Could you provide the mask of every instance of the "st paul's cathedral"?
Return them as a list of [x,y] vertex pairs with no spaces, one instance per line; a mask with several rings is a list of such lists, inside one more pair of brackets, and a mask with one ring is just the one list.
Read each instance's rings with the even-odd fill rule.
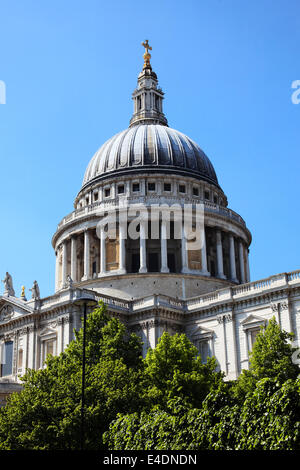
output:
[[[74,337],[74,331],[81,327],[83,304],[87,303],[90,312],[93,302],[103,301],[109,314],[117,317],[131,330],[142,338],[144,355],[148,348],[154,348],[163,332],[185,333],[198,349],[204,362],[208,356],[215,356],[219,366],[228,380],[237,378],[241,370],[249,368],[249,355],[258,331],[274,316],[282,329],[294,333],[296,342],[300,336],[300,271],[276,274],[266,279],[251,281],[248,255],[251,242],[251,234],[243,218],[228,206],[227,196],[223,191],[211,161],[196,143],[186,135],[170,127],[163,111],[164,93],[158,85],[157,75],[152,68],[149,42],[145,40],[144,64],[132,96],[134,109],[128,128],[115,135],[103,144],[88,163],[81,187],[74,201],[74,210],[60,221],[52,238],[52,243],[56,262],[55,293],[47,298],[40,297],[38,282],[34,282],[29,300],[23,290],[19,298],[15,294],[12,275],[8,272],[2,275],[4,290],[0,298],[0,348],[1,352],[0,405],[12,391],[20,389],[20,378],[28,368],[38,369],[43,367],[47,354],[59,355]],[[189,207],[192,219],[198,206],[203,209],[203,235],[199,249],[191,249],[184,230],[178,235],[172,215],[166,218],[160,206],[183,208]],[[155,214],[156,236],[151,236],[153,231],[149,218],[141,217],[136,228],[137,237],[128,237],[128,227],[136,212],[136,207],[143,207],[143,212]],[[109,237],[103,224],[99,223],[108,214],[121,213],[126,206],[127,217],[117,217],[115,229]]]

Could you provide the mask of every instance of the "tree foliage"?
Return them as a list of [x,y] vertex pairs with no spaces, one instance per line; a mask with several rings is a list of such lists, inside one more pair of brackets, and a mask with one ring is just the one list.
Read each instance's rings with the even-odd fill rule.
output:
[[[139,449],[206,450],[300,450],[300,390],[299,367],[291,361],[294,351],[289,342],[292,338],[291,334],[281,330],[274,319],[271,319],[267,327],[258,334],[250,359],[250,368],[242,373],[236,383],[228,383],[215,380],[208,383],[209,394],[206,387],[202,388],[203,394],[200,400],[195,400],[192,393],[188,400],[180,398],[167,401],[167,406],[161,404],[152,409],[150,413],[119,414],[116,420],[112,422],[104,438],[110,449],[129,450]],[[173,377],[168,367],[169,353],[161,354],[158,349],[149,353],[147,363],[152,362],[154,357],[158,357],[152,373],[153,389],[163,389],[166,382],[172,384]],[[179,353],[172,361],[174,365],[177,359],[182,366],[185,356]],[[176,387],[171,386],[167,390],[176,392]],[[170,394],[166,398],[173,398]],[[162,377],[158,376],[161,371]]]
[[[258,334],[250,359],[250,369],[243,372],[236,382],[225,382],[222,373],[216,371],[216,361],[212,358],[204,365],[195,347],[184,334],[171,336],[167,333],[163,334],[154,350],[149,350],[144,360],[141,355],[142,347],[140,339],[136,335],[127,333],[125,326],[118,320],[107,315],[103,303],[88,316],[86,327],[86,372],[85,415],[86,431],[85,448],[90,449],[135,450],[300,450],[300,388],[299,367],[291,361],[296,351],[290,345],[291,335],[281,330],[274,319]],[[7,406],[0,410],[0,449],[78,449],[80,440],[82,352],[83,333],[81,329],[65,351],[57,357],[47,356],[46,368],[36,371],[28,369],[23,379],[24,387],[20,393],[12,395]]]
[[[64,352],[56,357],[48,356],[45,368],[38,370],[28,370],[23,378],[24,388],[20,393],[12,395],[7,406],[0,411],[0,449],[78,449],[80,441],[82,354],[83,331],[80,330]],[[140,383],[140,376],[142,368],[141,343],[136,335],[129,335],[121,322],[106,315],[104,306],[100,305],[88,317],[86,325],[86,373],[85,408],[86,438],[85,447],[89,449],[102,449],[102,434],[118,413],[138,410],[140,406],[139,398],[141,394]]]
[[258,381],[265,378],[275,379],[282,383],[289,379],[295,380],[299,373],[299,368],[297,364],[293,363],[292,357],[295,350],[290,343],[293,338],[293,334],[287,332],[281,329],[273,317],[266,327],[262,327],[256,338],[250,357],[250,365],[249,370],[243,370],[236,384],[235,391],[237,395],[244,399],[247,393],[253,392]]
[[210,358],[206,364],[203,364],[196,348],[189,340],[185,334],[176,334],[172,336],[165,331],[160,339],[155,349],[149,349],[144,361],[145,367],[144,373],[145,379],[145,391],[153,406],[155,405],[166,406],[167,402],[177,397],[181,398],[191,407],[199,407],[208,392],[222,380],[223,374],[215,372],[217,364],[215,358]]

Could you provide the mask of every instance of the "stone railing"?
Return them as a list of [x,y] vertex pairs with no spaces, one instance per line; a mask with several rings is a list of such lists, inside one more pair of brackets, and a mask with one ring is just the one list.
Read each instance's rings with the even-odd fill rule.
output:
[[300,270],[288,273],[284,273],[272,276],[268,278],[234,287],[228,287],[185,300],[175,298],[164,295],[156,294],[135,300],[127,300],[109,296],[104,294],[100,294],[94,291],[83,289],[66,289],[61,291],[50,297],[41,300],[41,307],[49,308],[53,305],[64,302],[74,302],[89,298],[97,301],[101,301],[110,308],[125,312],[129,314],[149,308],[158,307],[164,307],[177,310],[183,313],[195,311],[205,307],[224,302],[237,300],[281,288],[286,288],[290,285],[300,284]]
[[[150,205],[154,202],[156,204],[162,201],[167,204],[168,200],[172,204],[178,203],[179,204],[191,204],[204,203],[205,212],[212,213],[225,216],[239,223],[244,226],[246,226],[245,222],[241,216],[232,210],[209,201],[204,201],[193,198],[185,198],[179,199],[178,196],[171,196],[163,197],[156,195],[158,196],[130,196],[124,199],[129,205],[136,203]],[[66,216],[58,223],[57,230],[58,230],[70,222],[94,213],[97,215],[97,210],[104,211],[110,209],[117,209],[121,205],[122,207],[122,199],[118,198],[114,198],[105,200],[91,204],[87,206],[77,209]]]
[[233,297],[238,297],[236,296],[260,292],[287,285],[287,276],[285,272],[281,274],[275,275],[268,278],[234,287],[232,289]]
[[101,301],[106,305],[110,307],[124,310],[128,311],[131,310],[131,302],[129,301],[119,299],[101,294],[96,294],[95,296],[95,300],[100,301]]
[[247,297],[250,295],[255,295],[264,292],[270,291],[277,288],[284,287],[298,283],[300,284],[300,270],[288,273],[283,273],[260,280],[234,287],[221,289],[198,297],[195,297],[186,301],[187,310],[190,311],[216,303],[228,300],[234,300],[243,297]]
[[300,270],[298,270],[287,274],[288,278],[288,282],[290,283],[293,283],[293,281],[298,281],[299,283],[300,279]]

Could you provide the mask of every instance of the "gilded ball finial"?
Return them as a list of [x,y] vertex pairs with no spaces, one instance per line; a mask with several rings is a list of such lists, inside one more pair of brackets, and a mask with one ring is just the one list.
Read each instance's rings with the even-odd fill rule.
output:
[[141,45],[145,48],[145,52],[143,56],[144,60],[144,67],[142,68],[151,67],[150,63],[151,55],[149,52],[149,50],[152,50],[152,47],[149,45],[148,40],[147,38]]

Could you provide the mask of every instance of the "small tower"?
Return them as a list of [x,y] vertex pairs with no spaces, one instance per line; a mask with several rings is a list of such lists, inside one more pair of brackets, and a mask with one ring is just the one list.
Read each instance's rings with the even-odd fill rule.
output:
[[130,126],[137,124],[155,124],[168,125],[167,120],[163,112],[162,103],[164,92],[157,86],[158,82],[156,73],[152,69],[150,62],[151,55],[148,49],[152,50],[148,43],[148,39],[141,45],[145,47],[144,60],[144,64],[142,72],[138,75],[138,86],[132,95],[134,103],[134,113],[130,121]]

